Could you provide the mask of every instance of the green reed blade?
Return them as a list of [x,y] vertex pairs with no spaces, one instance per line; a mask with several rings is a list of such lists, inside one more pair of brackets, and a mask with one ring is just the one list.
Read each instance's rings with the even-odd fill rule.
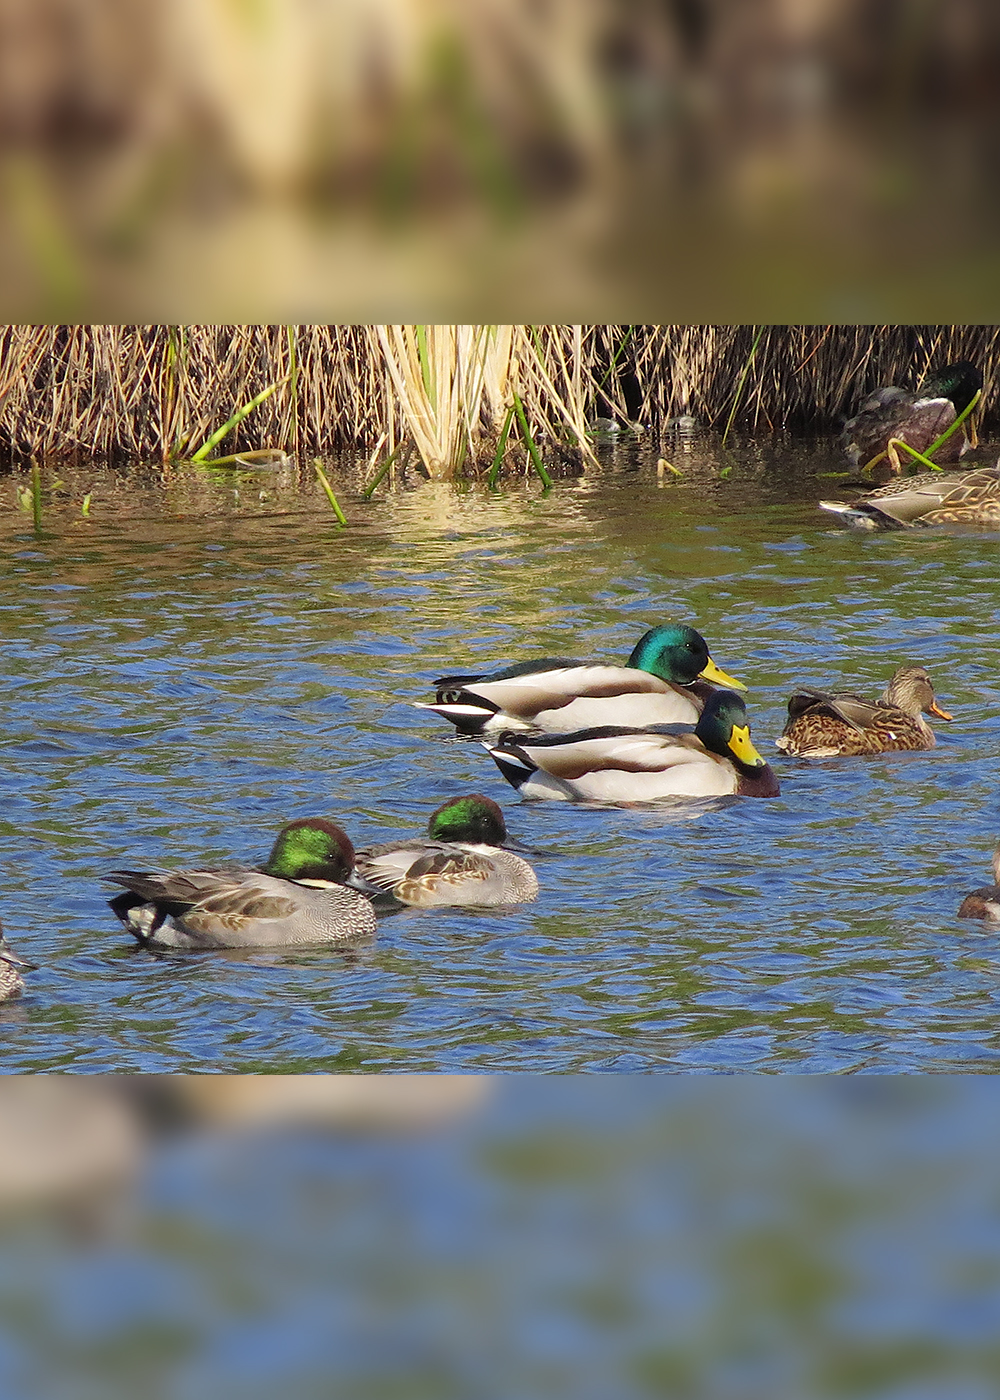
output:
[[515,410],[513,404],[508,408],[493,461],[487,477],[487,483],[489,487],[494,488],[501,467],[506,448]]
[[546,489],[551,489],[553,483],[542,462],[540,454],[530,431],[519,395],[514,391],[513,396],[513,403],[519,424],[535,468]]
[[201,463],[213,448],[226,436],[250,413],[288,381],[288,375],[273,383],[244,405],[196,451],[188,459],[194,463]]
[[348,522],[342,510],[322,467],[321,460],[316,457],[313,461],[313,467],[317,477],[328,499],[330,505],[340,525],[346,526]]

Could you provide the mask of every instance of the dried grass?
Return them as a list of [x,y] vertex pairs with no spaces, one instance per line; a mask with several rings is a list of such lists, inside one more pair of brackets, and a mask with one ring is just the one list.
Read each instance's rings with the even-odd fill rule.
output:
[[[281,386],[226,437],[225,452],[271,446],[308,455],[358,447],[389,454],[403,441],[415,441],[429,474],[444,477],[487,470],[515,391],[523,402],[531,433],[550,463],[576,470],[594,461],[586,429],[597,414],[639,421],[656,433],[682,413],[721,430],[731,416],[739,431],[832,430],[864,393],[880,383],[914,386],[930,366],[969,357],[985,372],[987,417],[992,409],[990,387],[1000,376],[1000,326],[770,326],[646,326],[64,325],[8,325],[0,328],[0,451],[8,457],[104,456],[162,460],[191,453],[242,406],[275,382]],[[515,427],[507,447],[508,469],[525,470],[525,444]]]

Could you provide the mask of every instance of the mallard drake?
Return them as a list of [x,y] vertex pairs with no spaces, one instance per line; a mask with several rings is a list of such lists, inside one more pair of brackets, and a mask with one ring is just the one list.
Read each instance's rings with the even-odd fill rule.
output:
[[268,947],[319,945],[375,934],[376,919],[368,897],[347,885],[360,882],[354,871],[356,857],[350,840],[338,826],[324,819],[306,818],[289,823],[280,831],[265,865],[259,870],[236,865],[218,869],[139,872],[119,869],[104,877],[128,891],[108,901],[116,916],[141,943],[177,948]]
[[885,530],[953,523],[1000,525],[1000,462],[996,467],[976,469],[958,473],[929,472],[892,482],[849,503],[820,501],[820,508],[836,513],[844,523],[854,528],[869,530]]
[[535,900],[539,882],[529,862],[503,847],[508,835],[501,807],[487,797],[475,793],[449,800],[431,813],[427,834],[357,852],[357,868],[365,880],[405,904],[420,907],[451,905],[506,905]]
[[524,797],[620,803],[648,802],[667,797],[711,797],[729,794],[766,797],[779,794],[776,776],[752,744],[744,701],[732,691],[719,689],[708,698],[696,725],[663,725],[640,729],[604,725],[564,735],[525,736],[515,733],[505,734],[498,743],[483,742],[505,777]]
[[671,624],[653,627],[640,638],[624,666],[603,665],[568,659],[546,658],[522,663],[491,673],[442,677],[434,683],[438,693],[434,704],[417,704],[452,721],[461,733],[479,735],[520,729],[563,734],[598,725],[642,727],[662,723],[695,723],[714,687],[747,688],[714,665],[704,638],[690,626]]
[[26,970],[34,970],[35,965],[24,961],[15,955],[8,944],[0,927],[0,1002],[18,995],[24,988],[24,981],[21,973]]
[[953,718],[936,703],[933,686],[925,667],[905,666],[896,671],[878,700],[873,702],[849,692],[826,693],[806,687],[792,695],[788,703],[788,720],[782,735],[774,742],[781,751],[801,757],[828,757],[838,755],[861,755],[897,751],[929,750],[936,745],[934,733],[922,716],[925,711],[949,722]]
[[984,919],[1000,923],[1000,843],[992,854],[992,866],[995,882],[993,886],[982,887],[965,896],[957,912],[958,917]]
[[[929,374],[914,393],[892,386],[877,389],[864,400],[855,416],[847,422],[841,435],[842,448],[855,466],[869,466],[885,456],[896,473],[906,467],[894,442],[903,441],[921,453],[926,452],[983,388],[983,378],[979,368],[967,361],[960,361]],[[948,438],[934,454],[934,460],[945,463],[957,462],[968,448],[977,445],[972,413],[965,424]],[[904,450],[903,459],[912,460]]]

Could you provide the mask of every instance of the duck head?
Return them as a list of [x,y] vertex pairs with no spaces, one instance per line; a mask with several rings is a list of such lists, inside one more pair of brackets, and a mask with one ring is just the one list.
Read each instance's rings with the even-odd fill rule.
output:
[[502,811],[496,802],[480,794],[472,794],[448,800],[432,813],[428,825],[429,836],[435,841],[480,844],[500,846],[507,840],[507,831]]
[[740,696],[729,690],[720,689],[708,698],[694,732],[707,749],[733,762],[741,772],[751,775],[767,767],[766,762],[756,749],[750,737],[750,728],[745,706]]
[[652,628],[643,635],[634,648],[626,664],[633,668],[643,670],[671,683],[688,686],[697,679],[728,688],[746,690],[745,685],[723,671],[712,661],[705,639],[692,627],[679,624],[667,624]]

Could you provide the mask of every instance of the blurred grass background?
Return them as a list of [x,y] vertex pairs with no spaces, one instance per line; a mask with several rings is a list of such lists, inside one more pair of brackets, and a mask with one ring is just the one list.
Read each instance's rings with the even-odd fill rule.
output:
[[1000,15],[990,0],[479,0],[57,0],[0,0],[0,290],[12,321],[369,321],[433,306],[435,319],[636,319],[987,320],[997,299],[995,144]]

